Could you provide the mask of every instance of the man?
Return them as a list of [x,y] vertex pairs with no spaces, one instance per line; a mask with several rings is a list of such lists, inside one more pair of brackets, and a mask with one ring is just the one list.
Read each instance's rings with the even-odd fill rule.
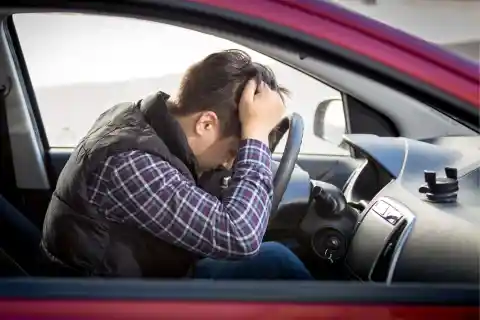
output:
[[[102,114],[72,154],[60,176],[44,222],[42,248],[49,260],[69,273],[100,276],[146,277],[249,278],[311,279],[310,275],[298,258],[284,246],[276,243],[261,244],[268,221],[272,192],[271,154],[268,148],[268,136],[285,112],[280,89],[272,72],[262,65],[253,63],[247,54],[236,50],[229,50],[210,55],[190,68],[184,76],[176,101],[172,102],[166,94],[160,92],[135,103],[124,103],[113,107]],[[197,186],[199,175],[220,166],[230,166],[234,158],[233,175],[229,186],[218,199]]]

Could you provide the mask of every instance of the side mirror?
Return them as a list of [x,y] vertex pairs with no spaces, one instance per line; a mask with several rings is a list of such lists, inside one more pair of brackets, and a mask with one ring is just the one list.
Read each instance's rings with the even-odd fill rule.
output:
[[339,147],[343,140],[343,136],[346,132],[346,124],[343,103],[340,98],[333,98],[322,101],[317,107],[314,117],[313,129],[315,136],[330,142]]

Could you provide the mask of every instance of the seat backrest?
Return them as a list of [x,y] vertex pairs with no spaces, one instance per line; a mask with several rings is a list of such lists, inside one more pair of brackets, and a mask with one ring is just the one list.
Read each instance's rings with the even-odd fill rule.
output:
[[10,257],[25,270],[31,274],[34,272],[39,254],[39,246],[41,238],[41,232],[34,224],[12,205],[2,196],[0,194],[0,248]]

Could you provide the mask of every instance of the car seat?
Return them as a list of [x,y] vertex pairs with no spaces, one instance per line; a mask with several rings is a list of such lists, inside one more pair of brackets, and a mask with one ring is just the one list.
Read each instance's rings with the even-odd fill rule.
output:
[[3,277],[17,277],[28,276],[28,273],[17,263],[2,249],[0,247],[0,278]]
[[11,260],[18,265],[23,273],[34,274],[37,272],[37,265],[39,254],[39,246],[41,238],[41,231],[27,218],[11,204],[0,194],[0,247],[1,251],[0,263],[10,271],[12,267]]

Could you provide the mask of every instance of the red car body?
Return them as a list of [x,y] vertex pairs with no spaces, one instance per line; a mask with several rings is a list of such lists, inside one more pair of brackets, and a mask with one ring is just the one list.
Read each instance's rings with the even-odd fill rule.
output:
[[285,0],[261,1],[251,0],[239,1],[217,0],[193,0],[196,2],[228,10],[240,14],[262,19],[291,29],[320,40],[325,40],[360,55],[370,58],[447,92],[480,108],[479,89],[480,82],[478,64],[456,57],[451,54],[424,41],[398,31],[379,22],[367,18],[323,1],[313,0]]
[[372,319],[395,320],[452,319],[478,319],[478,307],[409,306],[393,305],[366,305],[368,306],[339,304],[271,303],[223,302],[139,301],[127,301],[121,300],[97,301],[93,300],[75,301],[0,301],[0,315],[2,319],[89,319],[93,320],[114,319],[133,319],[137,320],[150,319],[158,319],[179,320],[183,319],[216,320],[225,319],[234,320],[253,319],[257,320],[268,319],[290,320],[337,319]]
[[[339,7],[323,1],[304,0],[189,0],[197,5],[194,9],[219,9],[238,18],[252,18],[265,20],[274,25],[295,31],[313,39],[333,44],[355,54],[360,58],[364,57],[396,70],[444,92],[469,105],[480,109],[479,88],[479,65],[455,56],[422,40],[413,37],[382,24]],[[133,299],[115,299],[99,300],[93,299],[37,300],[14,298],[0,301],[0,319],[105,319],[109,318],[122,319],[270,319],[418,319],[478,319],[478,306],[467,305],[447,306],[423,304],[404,304],[397,302],[363,305],[359,303],[260,302],[246,301],[189,301]]]

